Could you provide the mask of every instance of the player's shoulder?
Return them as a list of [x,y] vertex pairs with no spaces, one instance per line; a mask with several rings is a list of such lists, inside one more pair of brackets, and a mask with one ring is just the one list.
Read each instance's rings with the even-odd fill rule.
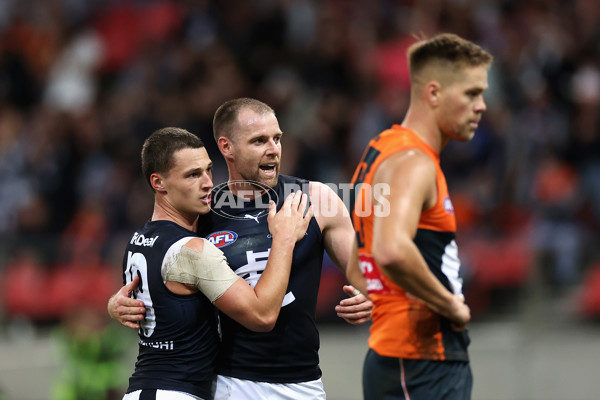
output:
[[407,148],[394,153],[381,162],[375,174],[374,183],[383,182],[405,181],[407,179],[411,179],[431,181],[435,181],[436,173],[436,167],[435,163],[427,153],[419,148]]
[[221,253],[221,251],[209,240],[205,238],[199,237],[195,237],[186,242],[185,246],[191,249],[201,253]]
[[200,237],[195,237],[189,240],[188,240],[185,246],[193,250],[200,252],[204,251],[204,249],[208,246],[213,245],[207,239]]
[[337,195],[332,188],[332,187],[322,182],[318,181],[309,181],[308,183],[309,193],[311,197],[322,196],[332,196],[330,195],[335,194]]

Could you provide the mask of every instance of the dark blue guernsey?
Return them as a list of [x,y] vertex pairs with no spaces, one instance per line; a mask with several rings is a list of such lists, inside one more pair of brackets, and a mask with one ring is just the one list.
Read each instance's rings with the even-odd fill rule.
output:
[[[316,306],[324,249],[320,228],[313,216],[305,236],[295,247],[289,283],[280,314],[273,330],[267,333],[252,332],[221,313],[222,345],[217,364],[219,374],[242,379],[275,383],[295,383],[319,379],[321,375],[318,355],[319,337],[315,321]],[[200,234],[206,237],[224,252],[231,268],[254,287],[266,265],[272,240],[268,230],[267,216],[269,199],[277,200],[277,208],[280,208],[288,194],[299,189],[308,194],[308,181],[281,175],[277,185],[260,198],[246,202],[233,195],[224,184],[223,190],[215,190],[213,194],[213,210],[199,224]]]
[[130,378],[128,392],[143,389],[159,389],[181,391],[206,399],[212,398],[212,387],[216,372],[215,365],[219,342],[217,327],[216,309],[202,293],[187,296],[177,295],[168,290],[162,280],[161,269],[164,260],[173,257],[190,238],[197,237],[197,233],[187,230],[170,221],[151,221],[134,234],[127,246],[123,263],[125,284],[130,283],[137,274],[141,279],[135,297],[145,302],[147,311],[139,333],[139,351],[134,373]]

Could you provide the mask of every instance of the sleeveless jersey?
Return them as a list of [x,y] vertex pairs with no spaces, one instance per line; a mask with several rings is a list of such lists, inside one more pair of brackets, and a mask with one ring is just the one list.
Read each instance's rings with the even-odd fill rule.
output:
[[[221,312],[222,345],[217,365],[219,374],[235,378],[274,383],[294,383],[314,380],[321,377],[318,354],[319,338],[315,320],[316,306],[324,249],[320,228],[313,216],[304,238],[295,245],[289,283],[275,327],[271,332],[261,333],[250,331]],[[199,232],[224,252],[231,268],[254,287],[266,266],[272,240],[268,230],[267,216],[269,199],[276,201],[277,209],[281,207],[288,194],[299,189],[308,194],[308,181],[280,175],[277,185],[265,192],[263,196],[247,202],[236,196],[224,185],[222,190],[213,190],[213,210],[199,224]]]
[[136,275],[140,277],[139,287],[134,293],[135,298],[144,301],[146,309],[146,316],[139,331],[139,352],[134,372],[129,381],[128,393],[140,389],[160,389],[181,391],[206,399],[212,398],[212,387],[216,374],[215,366],[219,342],[216,309],[202,293],[187,295],[177,295],[167,289],[161,275],[161,266],[166,258],[176,256],[183,245],[193,238],[198,237],[196,233],[188,230],[170,221],[150,221],[141,229],[135,232],[127,246],[123,262],[124,284],[130,283]]
[[422,302],[409,298],[404,290],[389,279],[375,261],[372,252],[374,209],[372,196],[377,192],[377,188],[372,186],[374,176],[380,164],[390,156],[400,151],[412,148],[420,149],[434,162],[436,169],[437,201],[433,206],[421,213],[414,242],[423,256],[429,268],[446,288],[456,294],[462,293],[462,281],[459,276],[460,263],[455,239],[456,221],[445,178],[440,166],[439,154],[423,141],[412,131],[396,124],[370,141],[352,179],[355,192],[354,203],[351,207],[353,224],[357,235],[360,268],[367,281],[368,293],[374,304],[369,341],[369,346],[380,355],[400,358],[442,360],[468,360],[467,348],[470,340],[467,331],[455,332],[450,329],[450,321],[430,311]]

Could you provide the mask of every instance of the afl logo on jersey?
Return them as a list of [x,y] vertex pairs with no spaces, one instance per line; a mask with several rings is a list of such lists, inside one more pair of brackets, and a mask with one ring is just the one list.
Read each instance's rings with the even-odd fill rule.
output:
[[444,208],[447,213],[451,215],[455,214],[454,213],[454,209],[451,201],[449,195],[447,195],[444,197],[443,204]]
[[225,247],[235,242],[238,236],[236,232],[230,231],[219,231],[211,234],[206,237],[206,239],[218,248]]

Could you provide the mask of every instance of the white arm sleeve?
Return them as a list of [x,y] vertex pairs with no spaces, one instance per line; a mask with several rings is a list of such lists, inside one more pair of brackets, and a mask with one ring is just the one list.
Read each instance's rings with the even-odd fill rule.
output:
[[225,293],[239,278],[229,267],[223,252],[208,241],[204,239],[204,247],[202,252],[197,251],[185,246],[182,246],[177,256],[172,264],[167,268],[163,268],[163,279],[166,281],[173,281],[185,284],[193,284],[213,303]]

